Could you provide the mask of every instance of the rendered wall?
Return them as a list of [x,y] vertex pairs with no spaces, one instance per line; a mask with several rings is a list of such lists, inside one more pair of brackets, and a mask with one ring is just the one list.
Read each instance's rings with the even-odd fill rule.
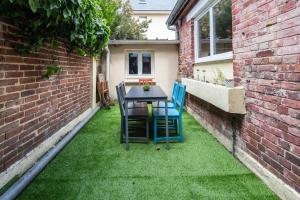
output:
[[126,78],[125,66],[126,64],[126,51],[131,50],[146,50],[154,52],[154,68],[155,73],[151,78],[155,79],[157,85],[161,86],[162,88],[167,94],[170,98],[172,91],[173,84],[177,77],[178,63],[178,49],[177,45],[174,44],[170,45],[121,45],[117,46],[111,45],[109,47],[111,56],[110,59],[110,71],[109,86],[112,97],[116,99],[116,91],[115,86],[122,81],[125,81],[127,86],[134,85],[138,84],[138,78]]
[[169,14],[169,12],[165,12],[167,13],[139,13],[141,14],[134,13],[134,15],[138,20],[139,18],[139,16],[143,16],[147,17],[147,20],[151,20],[151,22],[146,32],[146,38],[149,39],[162,39],[175,40],[176,36],[175,31],[169,30],[167,27],[166,22],[168,18]]
[[200,63],[194,64],[193,70],[194,78],[194,79],[204,81],[209,81],[211,83],[213,83],[218,73],[218,71],[221,71],[226,79],[233,79],[233,65],[232,60],[224,60],[226,61],[221,61],[204,63]]

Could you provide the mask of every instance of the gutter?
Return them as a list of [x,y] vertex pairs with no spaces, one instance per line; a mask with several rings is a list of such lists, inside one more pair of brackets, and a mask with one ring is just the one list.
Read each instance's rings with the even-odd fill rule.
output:
[[104,76],[106,76],[106,80],[109,81],[110,71],[110,52],[109,47],[106,47],[106,67],[105,71],[106,75]]
[[176,27],[174,26],[167,25],[168,30],[175,31],[177,31]]
[[185,5],[190,1],[188,0],[178,0],[173,9],[166,22],[167,26],[171,26],[175,24],[175,21],[179,14],[183,7],[184,9]]
[[80,130],[94,115],[99,109],[99,107],[96,107],[87,117],[76,125],[72,131],[71,131],[61,140],[52,148],[35,164],[16,182],[1,196],[0,197],[1,200],[12,200],[16,198],[31,182],[47,165],[65,146],[69,143]]
[[156,40],[150,39],[152,40],[111,40],[109,43],[109,45],[148,45],[154,45],[158,44],[169,45],[179,44],[179,40],[169,40],[165,39],[161,40]]

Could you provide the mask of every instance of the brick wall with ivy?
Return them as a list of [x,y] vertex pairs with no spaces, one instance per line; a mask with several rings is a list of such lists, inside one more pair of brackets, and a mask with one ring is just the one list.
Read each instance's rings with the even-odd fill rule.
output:
[[[20,55],[15,51],[14,46],[19,43],[26,43],[26,38],[16,37],[16,33],[21,32],[18,28],[12,25],[6,20],[0,18],[0,172],[2,172],[14,163],[22,158],[28,153],[48,138],[91,106],[91,68],[92,62],[90,57],[83,57],[68,52],[62,43],[56,50],[49,47],[45,47],[41,49],[36,53]],[[60,75],[54,75],[48,81],[41,78],[48,65],[54,63],[62,66],[62,71]]]

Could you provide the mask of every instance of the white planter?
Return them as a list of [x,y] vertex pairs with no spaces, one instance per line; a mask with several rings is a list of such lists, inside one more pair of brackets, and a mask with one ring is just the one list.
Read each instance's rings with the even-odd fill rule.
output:
[[243,87],[240,87],[228,88],[224,86],[216,85],[211,83],[207,83],[191,79],[183,78],[182,83],[186,85],[187,91],[189,93],[211,104],[229,113],[244,114],[246,113],[245,102],[245,92]]

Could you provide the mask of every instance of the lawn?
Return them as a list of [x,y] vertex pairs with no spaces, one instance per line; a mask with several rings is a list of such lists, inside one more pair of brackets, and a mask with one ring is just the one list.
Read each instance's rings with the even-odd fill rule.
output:
[[160,150],[156,150],[152,142],[148,144],[130,144],[130,150],[126,151],[119,141],[119,110],[116,106],[110,110],[100,110],[93,118],[65,148],[26,189],[19,197],[19,199],[117,199],[155,199],[159,200],[172,199],[257,199],[278,199],[272,191],[250,171],[237,160],[214,138],[189,115],[184,113],[183,125],[184,143],[171,143],[171,150],[166,150],[164,144],[160,144]]

